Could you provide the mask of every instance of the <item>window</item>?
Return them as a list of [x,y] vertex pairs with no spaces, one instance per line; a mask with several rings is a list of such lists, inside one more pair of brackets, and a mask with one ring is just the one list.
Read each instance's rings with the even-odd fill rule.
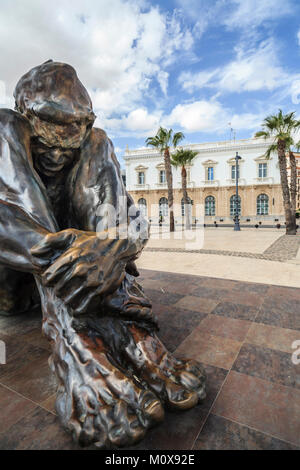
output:
[[215,198],[212,196],[207,196],[205,200],[205,215],[208,216],[215,216]]
[[265,194],[260,194],[257,198],[257,215],[268,215],[269,209],[269,199],[267,195]]
[[[185,214],[185,207],[184,200],[182,197],[181,204],[181,210],[182,218]],[[189,215],[191,215],[191,206],[192,202],[190,198],[188,196],[188,207]]]
[[[234,180],[236,179],[236,165],[232,165],[231,168],[231,179]],[[238,164],[238,178],[240,178],[240,167]]]
[[138,184],[140,185],[144,185],[145,183],[145,173],[141,171],[139,172],[138,173]]
[[207,170],[207,177],[208,181],[213,181],[214,179],[214,167],[208,167]]
[[[236,211],[236,195],[232,195],[230,199],[230,214],[231,216],[235,216],[236,214],[235,209]],[[241,199],[239,195],[238,198],[238,215],[241,215]]]
[[164,170],[160,170],[159,175],[159,183],[164,184],[162,183],[166,183],[166,171]]
[[258,167],[259,173],[259,178],[266,178],[267,176],[267,163],[259,163]]
[[140,198],[138,201],[138,207],[140,212],[142,216],[146,217],[147,215],[147,203],[145,199],[144,198]]
[[161,197],[159,201],[159,216],[168,216],[168,199],[164,197]]

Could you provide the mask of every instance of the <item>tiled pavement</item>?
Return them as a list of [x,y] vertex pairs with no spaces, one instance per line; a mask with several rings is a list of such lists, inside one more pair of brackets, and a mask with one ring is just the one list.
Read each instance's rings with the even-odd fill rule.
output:
[[145,251],[154,252],[182,252],[197,253],[239,257],[284,262],[295,258],[300,247],[300,235],[299,232],[296,236],[292,237],[288,235],[283,235],[279,238],[262,253],[258,253],[237,251],[231,251],[215,249],[204,249],[186,250],[186,248],[152,247],[145,248]]
[[[167,413],[164,423],[151,431],[135,449],[300,449],[300,365],[294,365],[291,359],[293,342],[300,339],[300,289],[239,282],[235,281],[144,270],[140,279],[148,295],[153,301],[153,307],[160,320],[161,329],[160,336],[166,346],[178,356],[195,358],[204,365],[208,378],[208,394],[204,404],[186,412]],[[41,321],[39,311],[31,313],[28,317],[0,318],[0,340],[5,341],[7,348],[7,365],[0,365],[0,449],[76,449],[70,438],[60,427],[54,412],[55,383],[48,368],[49,345],[40,335]]]

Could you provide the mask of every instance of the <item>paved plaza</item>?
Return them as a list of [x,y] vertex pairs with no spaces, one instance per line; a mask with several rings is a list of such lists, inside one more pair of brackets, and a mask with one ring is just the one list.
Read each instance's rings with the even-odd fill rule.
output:
[[[299,312],[300,290],[297,286],[293,272],[299,271],[295,246],[300,237],[293,237],[292,247],[284,248],[289,243],[282,232],[273,231],[257,244],[257,255],[273,250],[282,252],[293,251],[293,256],[281,261],[214,254],[173,252],[183,247],[157,246],[155,251],[145,251],[139,262],[141,273],[140,280],[153,303],[154,312],[158,315],[161,329],[160,336],[167,347],[179,357],[191,357],[202,363],[207,373],[207,397],[204,403],[187,412],[167,412],[165,422],[150,432],[134,449],[300,449],[300,366],[292,363],[292,343],[300,338],[300,319]],[[0,317],[0,340],[5,341],[7,348],[7,364],[0,366],[0,449],[79,449],[60,427],[54,409],[56,384],[48,367],[49,344],[41,335],[41,313],[37,309],[26,316],[12,317]],[[256,275],[251,263],[256,263],[259,282],[247,282],[248,278]],[[243,270],[236,266],[230,270],[230,265],[237,261],[243,263]],[[253,254],[254,242],[249,235],[249,253]],[[236,250],[244,252],[245,242],[235,245]],[[209,265],[211,274],[201,274]],[[272,283],[271,271],[278,281]],[[265,267],[265,276],[260,266],[262,262]],[[149,250],[155,249],[150,240]],[[193,275],[185,273],[189,269]]]

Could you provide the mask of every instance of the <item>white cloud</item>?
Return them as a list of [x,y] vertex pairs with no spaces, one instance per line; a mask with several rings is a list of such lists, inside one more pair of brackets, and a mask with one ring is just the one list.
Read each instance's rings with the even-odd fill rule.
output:
[[138,108],[126,114],[123,115],[119,118],[103,118],[105,119],[98,118],[95,125],[101,127],[113,133],[116,132],[120,136],[127,136],[131,135],[135,137],[145,137],[152,134],[155,134],[160,125],[162,113],[158,111],[151,113],[150,114],[146,108]]
[[300,102],[299,96],[300,94],[300,80],[296,80],[292,82],[291,89],[290,88],[291,95],[291,99],[293,104],[299,104]]
[[177,5],[194,23],[194,34],[200,38],[210,26],[225,25],[229,30],[240,29],[248,36],[253,34],[253,30],[259,26],[264,25],[268,22],[287,15],[293,14],[294,10],[293,5],[293,0],[176,0]]
[[186,104],[180,104],[175,107],[166,121],[170,125],[178,125],[183,129],[189,132],[202,131],[208,131],[217,129],[221,121],[224,114],[224,111],[218,102],[202,100]]
[[228,129],[228,122],[231,122],[232,127],[235,129],[256,129],[260,126],[264,113],[245,113],[237,114],[228,109],[215,99],[211,100],[202,100],[184,104],[180,104],[175,107],[170,114],[170,116],[162,118],[164,124],[168,126],[179,126],[183,131],[188,133],[197,132],[209,132],[213,133],[224,132],[224,129]]
[[157,75],[157,79],[162,90],[165,96],[167,94],[168,82],[169,74],[166,72],[162,70],[160,70]]
[[18,79],[32,67],[51,58],[72,64],[76,69],[80,78],[88,88],[94,101],[94,108],[101,118],[108,118],[114,113],[122,114],[129,113],[142,104],[145,93],[149,93],[149,85],[152,80],[156,80],[163,92],[167,93],[168,75],[166,68],[182,50],[187,50],[192,47],[193,39],[189,30],[180,23],[180,18],[164,14],[157,6],[152,6],[141,0],[79,0],[53,0],[46,2],[39,0],[1,0],[0,33],[0,44],[2,65],[0,79],[6,83],[7,92],[11,95]]
[[223,89],[230,91],[254,91],[263,89],[272,90],[278,87],[286,79],[286,75],[278,63],[276,52],[273,41],[266,41],[261,43],[259,49],[248,52],[242,49],[238,50],[236,60],[227,65],[221,75],[219,85]]
[[261,43],[256,49],[246,50],[241,47],[237,48],[236,53],[236,58],[225,66],[221,68],[220,67],[213,70],[202,71],[195,74],[187,73],[180,74],[179,81],[185,90],[192,92],[205,86],[228,92],[237,92],[267,90],[274,90],[290,82],[291,78],[280,65],[277,56],[276,46],[272,40],[268,40]]
[[232,0],[232,9],[228,15],[224,19],[224,24],[230,28],[253,28],[265,23],[266,21],[275,19],[293,13],[293,8],[290,0]]

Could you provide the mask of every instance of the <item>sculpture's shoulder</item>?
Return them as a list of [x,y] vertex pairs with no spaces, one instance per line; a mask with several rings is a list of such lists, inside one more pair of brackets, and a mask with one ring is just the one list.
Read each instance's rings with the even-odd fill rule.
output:
[[119,168],[119,163],[116,157],[114,152],[114,148],[113,144],[111,140],[107,135],[105,131],[99,128],[93,128],[89,136],[85,145],[85,149],[88,147],[90,152],[98,159],[102,161],[102,163],[106,162],[115,165]]
[[0,111],[0,126],[4,128],[7,127],[22,129],[30,133],[31,129],[28,119],[23,116],[18,112],[5,108],[1,108]]
[[8,141],[23,142],[29,142],[31,135],[31,127],[29,121],[18,112],[14,111],[10,109],[2,108],[0,111],[0,136]]
[[90,144],[96,146],[94,147],[104,146],[108,146],[110,150],[113,150],[113,146],[112,142],[108,137],[105,131],[99,128],[93,128],[91,131],[89,138]]

